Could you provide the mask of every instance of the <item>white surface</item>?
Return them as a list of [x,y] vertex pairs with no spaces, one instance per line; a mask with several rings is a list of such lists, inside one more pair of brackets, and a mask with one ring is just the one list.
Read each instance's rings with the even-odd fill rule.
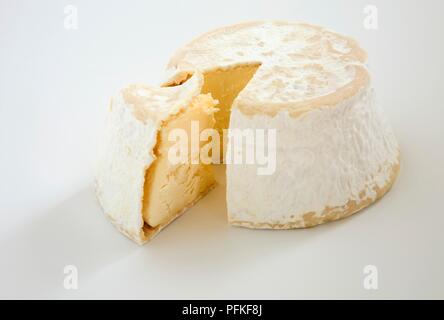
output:
[[[373,1],[379,10],[379,29],[369,31],[362,28],[364,1],[262,1],[252,6],[249,0],[236,5],[237,1],[207,2],[181,1],[176,4],[169,1],[92,2],[88,1],[0,1],[0,298],[388,298],[444,298],[444,217],[441,205],[444,176],[443,82],[442,78],[444,50],[442,40],[444,5],[443,1]],[[101,131],[108,99],[118,88],[132,82],[160,83],[166,61],[175,49],[195,36],[214,27],[253,19],[277,19],[300,20],[323,25],[357,38],[368,52],[378,99],[389,116],[401,145],[402,157],[401,174],[392,191],[378,203],[363,212],[345,220],[306,230],[276,231],[258,231],[229,227],[226,222],[223,188],[218,188],[146,246],[138,247],[117,232],[101,212],[94,195],[92,186],[97,137]],[[79,290],[69,292],[63,288],[63,267],[70,264],[77,265],[79,272]],[[363,267],[368,264],[377,265],[379,273],[379,289],[371,292],[363,288]],[[77,5],[79,12],[79,30],[72,31],[63,28],[65,4]]]

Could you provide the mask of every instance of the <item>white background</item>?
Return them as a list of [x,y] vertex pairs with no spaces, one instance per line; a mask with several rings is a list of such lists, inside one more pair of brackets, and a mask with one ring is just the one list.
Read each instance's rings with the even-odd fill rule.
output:
[[[0,298],[388,298],[444,298],[444,214],[443,210],[444,152],[443,59],[444,1],[371,1],[379,10],[379,30],[364,30],[363,25],[365,1],[165,1],[0,1]],[[160,234],[154,241],[143,247],[135,245],[117,232],[102,213],[93,193],[94,165],[97,146],[109,97],[121,87],[132,82],[159,83],[169,57],[177,48],[199,34],[219,26],[256,19],[300,20],[322,25],[355,37],[368,52],[379,103],[384,106],[399,139],[402,152],[402,171],[394,187],[379,203],[345,220],[306,230],[274,231],[257,231],[231,227],[226,223],[223,184]],[[79,290],[69,292],[63,288],[63,267],[70,264],[76,265],[79,273]],[[379,273],[379,290],[365,291],[363,268],[369,264],[377,266]],[[65,30],[64,25],[64,7],[69,4],[78,7],[79,30]]]

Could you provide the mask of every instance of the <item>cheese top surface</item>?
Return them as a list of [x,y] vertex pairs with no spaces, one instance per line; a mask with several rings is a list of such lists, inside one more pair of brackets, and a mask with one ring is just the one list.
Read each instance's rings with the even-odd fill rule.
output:
[[178,113],[191,102],[194,97],[200,94],[203,83],[203,78],[201,74],[197,73],[190,74],[188,73],[178,73],[175,77],[176,83],[172,83],[168,86],[161,87],[157,86],[151,86],[143,84],[133,84],[128,86],[121,91],[122,96],[125,102],[139,121],[145,122],[151,120],[157,122],[166,120],[170,115],[174,115]]
[[368,82],[368,74],[365,66],[366,54],[354,40],[320,27],[301,23],[275,22],[252,22],[217,29],[196,39],[178,51],[170,61],[169,68],[175,70],[187,70],[192,66],[203,73],[207,73],[220,69],[227,69],[241,65],[255,65],[259,67],[251,80],[237,98],[233,107],[238,108],[245,114],[264,113],[273,116],[280,110],[286,110],[292,115],[297,115],[306,110],[325,105],[335,105],[345,99],[351,97]]

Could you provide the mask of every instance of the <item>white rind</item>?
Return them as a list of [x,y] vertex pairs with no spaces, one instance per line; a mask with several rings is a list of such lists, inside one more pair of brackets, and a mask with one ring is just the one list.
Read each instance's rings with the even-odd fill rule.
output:
[[[392,183],[393,175],[393,168],[399,165],[399,151],[395,136],[381,112],[375,103],[373,90],[368,85],[354,97],[334,106],[327,106],[311,110],[296,118],[289,116],[287,112],[280,112],[274,117],[263,115],[247,116],[234,107],[231,116],[230,129],[243,128],[277,129],[276,172],[271,175],[257,175],[258,165],[227,164],[227,206],[230,223],[255,227],[304,227],[313,225],[304,216],[309,213],[311,221],[322,221],[327,208],[343,208],[338,217],[342,214],[348,215],[346,208],[350,202],[358,204],[364,201],[374,202],[379,196],[377,191]],[[228,142],[229,153],[233,151]],[[247,147],[244,141],[243,148]]]
[[144,222],[142,218],[142,201],[144,189],[145,172],[154,159],[152,151],[156,143],[156,136],[160,124],[148,119],[145,123],[135,118],[134,114],[125,102],[120,93],[112,100],[102,143],[102,149],[100,153],[96,182],[96,192],[101,205],[105,212],[117,227],[139,243],[144,242],[143,228]]

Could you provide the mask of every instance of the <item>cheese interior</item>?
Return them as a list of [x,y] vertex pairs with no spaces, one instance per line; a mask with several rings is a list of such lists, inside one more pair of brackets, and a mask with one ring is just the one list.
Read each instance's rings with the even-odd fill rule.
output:
[[[211,166],[200,163],[192,164],[191,157],[199,157],[199,153],[191,152],[191,141],[192,137],[191,130],[192,122],[199,124],[199,132],[207,128],[213,128],[215,123],[214,116],[216,101],[207,94],[202,94],[195,97],[189,106],[176,115],[170,117],[163,125],[159,132],[156,146],[154,152],[156,159],[146,172],[143,203],[143,217],[146,224],[153,228],[167,223],[173,219],[185,209],[193,205],[198,199],[202,197],[215,182]],[[168,152],[178,141],[168,141],[169,133],[175,129],[182,129],[186,131],[188,139],[188,159],[183,163],[174,164],[168,157]],[[208,141],[198,142],[201,150]]]
[[[245,65],[231,68],[215,70],[204,75],[204,85],[202,89],[202,93],[193,99],[192,103],[179,114],[168,119],[164,124],[159,132],[156,146],[154,152],[156,159],[146,172],[143,203],[143,217],[146,224],[153,228],[166,224],[183,211],[193,205],[198,199],[202,197],[215,182],[212,170],[211,164],[192,164],[191,157],[199,157],[191,149],[191,141],[192,137],[191,124],[194,121],[199,123],[199,132],[207,128],[213,128],[217,130],[221,139],[220,143],[223,147],[221,151],[221,160],[223,160],[226,145],[223,130],[228,128],[230,117],[231,106],[234,100],[240,92],[248,83],[260,65]],[[168,158],[168,152],[177,142],[167,140],[171,131],[179,128],[185,130],[188,138],[188,163],[173,164]],[[198,143],[201,150],[210,141],[203,141]],[[184,84],[180,80],[171,86]],[[217,109],[213,108],[217,102],[211,98],[218,100]]]
[[254,65],[246,65],[234,67],[226,69],[220,69],[204,74],[204,85],[202,89],[202,93],[211,93],[212,97],[220,102],[217,107],[219,109],[215,114],[215,119],[216,121],[215,128],[218,132],[221,139],[220,144],[223,147],[221,151],[221,159],[223,162],[226,146],[226,138],[223,134],[223,129],[228,129],[232,103],[241,91],[248,83],[255,73],[259,66],[258,64]]

